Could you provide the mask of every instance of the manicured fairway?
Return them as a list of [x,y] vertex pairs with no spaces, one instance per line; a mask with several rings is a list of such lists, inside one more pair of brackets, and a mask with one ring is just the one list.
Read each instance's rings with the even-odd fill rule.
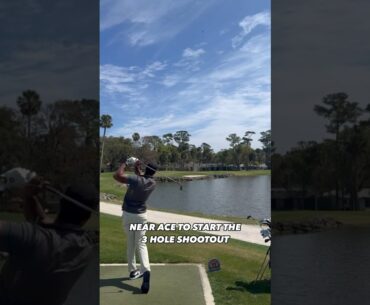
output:
[[120,304],[141,305],[157,304],[164,305],[206,305],[200,277],[199,269],[197,265],[174,265],[152,266],[151,279],[151,287],[148,294],[142,294],[140,288],[142,282],[141,278],[134,280],[129,280],[127,276],[127,265],[115,266],[100,266],[100,305],[116,305]]

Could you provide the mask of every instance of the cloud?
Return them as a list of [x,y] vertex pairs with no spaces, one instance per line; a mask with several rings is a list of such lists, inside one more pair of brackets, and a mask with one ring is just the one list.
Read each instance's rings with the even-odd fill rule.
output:
[[125,67],[110,64],[100,65],[100,74],[101,96],[105,104],[109,100],[114,106],[123,109],[130,103],[140,104],[144,104],[148,102],[147,91],[150,86],[156,82],[156,75],[166,68],[167,64],[159,61],[156,61],[144,67],[133,66]]
[[[180,130],[188,130],[191,135],[191,143],[198,145],[204,142],[209,143],[216,151],[228,147],[228,143],[225,138],[231,133],[237,133],[242,137],[247,129],[255,131],[253,147],[260,147],[258,140],[261,131],[270,130],[270,66],[271,52],[269,31],[251,32],[257,25],[266,23],[261,16],[270,16],[264,12],[239,21],[240,31],[235,31],[235,37],[240,37],[236,48],[222,48],[223,52],[217,52],[221,46],[204,42],[200,43],[191,42],[180,49],[177,47],[172,49],[172,54],[178,54],[177,58],[155,56],[158,60],[142,66],[111,67],[109,72],[103,71],[102,85],[103,103],[110,103],[115,125],[110,132],[115,135],[129,136],[136,130],[142,135],[159,135]],[[159,29],[167,30],[164,26],[169,15],[165,12],[157,23],[155,16],[159,11],[146,18],[143,12],[132,21],[125,21],[129,29],[124,33],[128,37],[136,33],[136,41],[130,44],[136,47],[146,42],[155,43],[163,39],[164,35]],[[122,115],[114,115],[118,110],[123,110]],[[150,109],[150,114],[146,113],[143,109]],[[169,48],[165,43],[163,48]],[[142,30],[146,34],[139,34]],[[105,95],[110,90],[110,95]]]
[[244,134],[246,130],[253,130],[257,133],[254,137],[255,142],[253,146],[258,147],[262,146],[257,141],[261,132],[270,129],[270,105],[268,97],[264,101],[257,105],[253,103],[236,96],[216,96],[213,101],[206,104],[202,109],[182,115],[174,113],[165,114],[161,116],[153,118],[140,117],[133,120],[114,131],[114,134],[119,135],[130,136],[132,130],[136,130],[142,135],[150,135],[154,134],[161,135],[168,132],[172,132],[185,129],[191,132],[191,143],[198,145],[204,142],[209,143],[216,151],[226,147],[226,142],[225,138],[231,133]]
[[270,27],[271,21],[271,17],[269,12],[261,12],[254,15],[248,16],[246,16],[239,24],[239,25],[242,29],[240,33],[232,38],[232,47],[235,48],[241,45],[246,36],[255,28],[260,25]]
[[101,0],[101,20],[100,31],[106,31],[114,28],[119,32],[115,37],[115,41],[120,41],[123,35],[131,46],[142,47],[148,46],[170,38],[175,36],[194,20],[200,16],[206,9],[216,1],[179,0],[175,1],[171,0],[127,0],[123,1],[119,0]]
[[167,65],[166,63],[163,63],[159,61],[155,61],[155,62],[149,65],[143,70],[142,74],[146,76],[151,77],[151,78],[155,76],[155,72],[161,71],[164,70]]
[[123,88],[127,88],[127,86],[132,84],[136,86],[140,81],[142,86],[145,84],[144,88],[148,87],[146,83],[150,81],[150,79],[155,77],[157,72],[164,70],[167,64],[159,61],[156,61],[143,68],[137,67],[138,66],[125,67],[114,65],[109,64],[101,65],[100,70],[100,80],[102,84],[103,89],[111,88],[110,93],[116,90],[118,92],[129,91],[126,89],[120,90],[120,85]]
[[96,76],[97,72],[95,66],[98,50],[94,44],[90,45],[86,44],[54,42],[48,41],[43,42],[23,41],[22,48],[14,49],[6,60],[1,61],[3,71],[2,80],[3,89],[0,96],[5,103],[14,103],[18,95],[24,90],[28,88],[38,91],[44,103],[53,102],[58,99],[99,98],[96,94]]
[[187,48],[183,50],[182,57],[179,61],[173,64],[175,67],[182,68],[186,71],[189,71],[194,72],[200,70],[199,66],[202,62],[200,59],[201,56],[206,53],[204,49],[201,48],[197,49]]
[[161,80],[161,84],[167,87],[172,87],[179,83],[182,79],[183,78],[179,75],[175,74],[170,74],[172,75],[166,75],[162,81]]
[[[284,7],[278,7],[274,13],[274,19],[277,25],[274,46],[274,62],[273,67],[279,77],[275,82],[277,89],[276,104],[280,107],[275,107],[273,114],[281,120],[275,120],[275,129],[274,136],[278,152],[284,152],[295,146],[298,141],[320,141],[330,136],[326,131],[324,120],[313,111],[314,105],[320,103],[324,95],[340,91],[344,91],[348,93],[351,100],[358,102],[360,106],[365,107],[369,100],[368,81],[370,77],[369,61],[370,41],[361,37],[367,37],[369,28],[367,15],[370,9],[370,2],[361,0],[353,2],[341,0],[335,1],[335,6],[326,1],[311,1],[305,2],[300,5],[297,1],[289,0]],[[290,126],[295,126],[294,130]]]
[[182,56],[186,58],[197,58],[202,55],[206,53],[205,52],[202,48],[198,49],[194,49],[194,50],[190,48],[186,48],[183,52],[183,54]]
[[[150,118],[138,112],[134,119],[129,119],[112,131],[117,135],[129,136],[134,129],[143,135],[161,135],[165,133],[184,129],[190,131],[192,144],[199,145],[203,142],[209,143],[216,151],[229,146],[225,138],[231,133],[236,133],[242,136],[246,130],[253,130],[257,133],[253,137],[253,147],[262,147],[259,142],[260,132],[270,129],[270,46],[269,35],[260,34],[252,37],[239,48],[226,53],[207,69],[200,70],[195,74],[178,68],[171,73],[164,76],[159,83],[167,88],[162,96],[150,105],[158,115]],[[141,91],[141,95],[153,101],[152,92],[146,91]]]
[[249,40],[239,49],[234,52],[228,54],[227,56],[209,76],[212,81],[234,81],[237,79],[248,77],[249,78],[256,77],[260,73],[267,73],[263,68],[267,69],[269,67],[271,54],[270,53],[270,39],[268,35],[264,35],[260,34],[253,37]]

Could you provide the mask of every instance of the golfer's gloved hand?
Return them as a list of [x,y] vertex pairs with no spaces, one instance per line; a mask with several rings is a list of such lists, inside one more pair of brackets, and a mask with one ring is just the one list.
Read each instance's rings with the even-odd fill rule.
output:
[[134,157],[131,157],[126,160],[126,165],[131,166],[136,164],[136,163],[140,160]]
[[44,190],[46,186],[50,185],[51,184],[47,181],[43,179],[45,178],[38,176],[36,176],[30,180],[25,186],[23,191],[23,195],[26,197],[31,197],[35,196],[43,190]]

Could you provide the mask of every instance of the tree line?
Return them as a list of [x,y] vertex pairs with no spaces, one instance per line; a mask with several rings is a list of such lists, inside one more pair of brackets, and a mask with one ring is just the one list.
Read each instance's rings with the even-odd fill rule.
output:
[[264,165],[270,168],[270,160],[272,147],[271,142],[271,130],[261,132],[259,141],[262,143],[262,148],[252,148],[252,139],[253,131],[246,131],[243,137],[239,136],[234,132],[225,138],[229,143],[229,148],[215,152],[211,145],[205,142],[198,146],[191,144],[190,140],[191,136],[187,130],[180,130],[173,133],[166,133],[161,136],[153,135],[141,136],[138,132],[134,132],[131,137],[113,136],[106,137],[106,130],[113,126],[111,115],[106,114],[101,116],[100,125],[103,130],[103,135],[101,138],[101,144],[102,148],[101,161],[102,170],[114,170],[122,160],[132,155],[148,162],[155,162],[161,169],[170,170],[220,170],[231,169],[238,170],[242,168],[254,168]]
[[1,173],[13,167],[25,167],[34,171],[57,184],[62,185],[84,180],[97,183],[97,175],[99,168],[97,161],[99,154],[99,101],[90,99],[72,100],[63,99],[48,103],[43,103],[41,96],[35,90],[25,90],[16,98],[17,108],[0,106],[0,139],[1,143],[0,156],[0,167]]
[[326,119],[326,130],[331,136],[321,142],[311,141],[301,141],[293,148],[284,154],[273,153],[272,158],[272,187],[277,188],[283,188],[289,193],[298,189],[304,197],[314,196],[319,198],[328,197],[334,198],[335,208],[340,209],[359,209],[358,193],[365,188],[370,188],[370,104],[363,108],[356,102],[350,101],[347,93],[339,92],[324,96],[321,104],[315,105],[314,110],[316,114]]

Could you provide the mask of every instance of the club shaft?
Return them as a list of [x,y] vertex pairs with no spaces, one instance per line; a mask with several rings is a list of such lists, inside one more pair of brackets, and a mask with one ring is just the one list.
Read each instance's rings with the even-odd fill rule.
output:
[[[166,178],[176,183],[180,186],[182,187],[182,184],[174,179],[170,177],[166,176],[163,176]],[[151,167],[143,162],[141,161],[140,161],[143,165],[154,171],[157,171]]]
[[67,200],[81,208],[86,210],[96,215],[99,215],[98,211],[95,210],[87,206],[76,200],[65,194],[61,192],[55,188],[50,186],[46,186],[46,189],[54,193]]

